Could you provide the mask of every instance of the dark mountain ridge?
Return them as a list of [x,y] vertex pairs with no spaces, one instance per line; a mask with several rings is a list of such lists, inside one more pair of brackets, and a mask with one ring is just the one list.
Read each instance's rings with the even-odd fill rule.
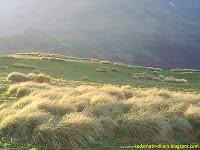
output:
[[[70,55],[78,57],[91,57],[114,61],[118,61],[129,64],[150,66],[166,68],[174,68],[178,67],[185,68],[200,68],[200,27],[199,23],[200,13],[200,1],[196,0],[123,0],[95,0],[91,1],[87,0],[46,0],[42,1],[36,0],[22,0],[12,8],[12,15],[8,15],[0,26],[0,53],[3,54],[26,51],[40,51],[58,53]],[[5,12],[6,10],[1,10]]]

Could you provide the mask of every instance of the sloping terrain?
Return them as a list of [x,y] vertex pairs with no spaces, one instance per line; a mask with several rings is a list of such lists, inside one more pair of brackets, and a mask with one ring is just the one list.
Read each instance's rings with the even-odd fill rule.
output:
[[[33,70],[39,70],[42,72],[50,75],[57,78],[63,78],[67,80],[80,81],[85,78],[89,81],[93,82],[113,84],[124,85],[128,84],[132,86],[141,87],[165,87],[173,89],[173,88],[181,90],[194,90],[200,88],[199,77],[200,79],[200,72],[197,70],[165,70],[157,68],[146,67],[138,66],[134,66],[117,63],[115,62],[103,61],[96,59],[83,59],[61,55],[54,54],[32,53],[22,53],[13,55],[10,56],[0,57],[0,63],[2,67],[0,71],[4,73],[9,73],[13,71],[19,71],[23,73],[27,73]],[[168,78],[181,79],[185,79],[187,82],[183,84],[165,82],[164,79]]]
[[[29,0],[11,5],[15,8],[11,9],[8,1],[6,7],[1,10],[3,15],[0,26],[2,38],[0,38],[0,52],[1,54],[25,51],[42,51],[65,54],[80,57],[93,57],[101,59],[118,61],[129,64],[150,66],[166,68],[174,68],[178,67],[187,68],[195,68],[199,69],[200,63],[200,26],[198,23],[200,1],[194,0],[189,1],[173,0],[112,0],[108,1],[104,0],[97,0],[93,1],[83,0],[46,0],[42,1],[36,0]],[[39,40],[44,34],[47,36],[40,41]],[[6,15],[10,9],[12,15]],[[29,36],[26,35],[28,30]]]
[[92,59],[83,59],[54,54],[30,53],[23,53],[8,56],[0,57],[0,137],[0,149],[20,149],[24,150],[29,149],[43,150],[47,149],[52,150],[77,150],[81,149],[108,150],[118,150],[122,146],[141,144],[193,144],[199,149],[200,130],[199,125],[200,109],[199,105],[200,101],[200,71],[192,69],[184,69],[164,70],[157,68],[150,68],[138,66],[129,66],[122,64]]

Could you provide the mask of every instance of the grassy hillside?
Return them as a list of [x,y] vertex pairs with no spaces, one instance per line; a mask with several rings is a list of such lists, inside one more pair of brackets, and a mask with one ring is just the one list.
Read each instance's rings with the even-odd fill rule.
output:
[[[1,66],[0,71],[3,74],[7,74],[14,71],[18,71],[24,73],[28,73],[34,70],[39,70],[44,73],[48,74],[56,78],[63,78],[67,80],[80,81],[85,79],[90,82],[105,83],[121,85],[130,85],[136,87],[164,87],[172,89],[185,90],[199,90],[200,86],[200,72],[197,70],[192,70],[186,71],[182,70],[178,71],[171,70],[164,70],[157,68],[149,68],[137,66],[132,66],[110,62],[97,60],[93,59],[81,59],[59,55],[37,54],[36,52],[35,54],[21,55],[12,55],[12,57],[1,57],[0,62]],[[164,79],[169,77],[177,79],[184,79],[188,82],[181,84],[173,83],[165,82]]]
[[5,56],[0,58],[0,144],[0,149],[18,149],[59,150],[72,149],[76,150],[80,149],[109,150],[120,149],[120,146],[131,146],[135,144],[200,144],[200,124],[199,120],[200,116],[200,95],[199,91],[200,85],[200,74],[199,70],[186,69],[166,70],[162,70],[158,68],[148,68],[136,66],[130,66],[104,61],[89,59],[80,59],[60,55],[31,53],[33,54],[18,54],[10,56]]

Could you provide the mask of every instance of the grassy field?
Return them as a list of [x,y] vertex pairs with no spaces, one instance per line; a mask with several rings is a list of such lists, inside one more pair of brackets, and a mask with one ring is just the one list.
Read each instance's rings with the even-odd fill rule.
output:
[[[121,64],[114,63],[108,62],[104,62],[97,60],[86,59],[66,58],[63,56],[49,56],[39,54],[41,55],[13,55],[13,57],[0,57],[0,66],[4,66],[5,68],[0,69],[0,74],[7,74],[14,71],[20,71],[18,72],[28,73],[33,70],[39,70],[44,73],[48,74],[56,78],[63,78],[67,80],[74,81],[81,81],[86,79],[90,82],[106,83],[111,84],[124,85],[128,85],[136,87],[144,87],[142,88],[151,87],[157,87],[170,88],[170,89],[191,91],[200,89],[200,72],[197,71],[193,72],[192,71],[188,72],[178,71],[180,72],[165,70],[133,66],[129,66]],[[182,84],[163,82],[163,80],[152,80],[152,78],[135,78],[135,73],[143,76],[147,76],[152,75],[150,76],[156,77],[161,76],[161,78],[171,77],[181,79],[185,79],[189,82]],[[27,67],[23,67],[23,65],[27,65]]]
[[200,87],[200,74],[199,70],[186,69],[164,70],[157,68],[148,68],[135,66],[131,66],[104,61],[89,59],[80,59],[57,55],[43,54],[20,54],[0,58],[0,149],[46,150],[76,150],[80,149],[103,150],[113,150],[120,149],[120,146],[131,146],[135,144],[200,144],[200,95],[199,91]]

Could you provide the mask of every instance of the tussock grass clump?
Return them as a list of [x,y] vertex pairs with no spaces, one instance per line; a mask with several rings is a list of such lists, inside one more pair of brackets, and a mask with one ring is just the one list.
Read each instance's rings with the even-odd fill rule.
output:
[[35,133],[34,137],[34,141],[35,140],[41,143],[41,142],[46,144],[48,148],[52,149],[60,149],[63,147],[65,147],[69,149],[79,149],[82,147],[86,147],[95,141],[95,139],[99,137],[103,133],[103,129],[99,122],[98,122],[92,118],[86,116],[82,114],[78,114],[74,113],[63,117],[59,124],[54,127],[53,127],[49,125],[45,125],[39,126]]
[[65,59],[58,58],[50,57],[49,56],[49,60],[54,61],[65,62]]
[[161,80],[165,79],[165,76],[163,75],[158,75],[158,76]]
[[128,86],[116,87],[118,86],[106,85],[108,86],[104,86],[100,89],[104,91],[105,91],[105,92],[117,97],[119,99],[125,98],[129,98],[133,96],[133,93],[132,92]]
[[98,72],[112,72],[110,71],[114,72],[118,72],[120,71],[116,68],[111,68],[104,66],[95,70]]
[[21,56],[26,55],[35,56],[39,56],[41,54],[39,53],[17,53],[17,55],[23,55]]
[[41,103],[38,107],[40,108],[38,109],[45,110],[47,112],[48,112],[54,116],[64,116],[65,114],[69,114],[76,111],[75,110],[74,108],[67,105],[63,105],[56,103],[48,102],[46,103]]
[[101,89],[106,92],[112,94],[110,95],[115,95],[120,94],[121,90],[120,87],[109,85],[105,86],[104,85]]
[[198,106],[191,105],[187,110],[186,109],[185,115],[189,120],[191,122],[197,127],[200,129],[200,107]]
[[28,95],[32,93],[30,92],[32,92],[30,88],[22,87],[24,88],[19,88],[16,92],[16,96],[20,98]]
[[[154,89],[143,89],[133,88],[129,86],[100,85],[96,86],[65,86],[60,87],[46,83],[32,82],[29,81],[11,85],[7,92],[17,94],[18,90],[22,90],[22,97],[15,101],[0,104],[0,136],[12,138],[22,142],[32,141],[38,144],[44,145],[48,149],[52,149],[61,150],[63,147],[67,149],[92,149],[93,144],[99,142],[105,145],[108,141],[112,141],[111,146],[116,145],[130,145],[134,143],[178,143],[181,141],[188,143],[192,143],[198,140],[198,134],[192,134],[199,129],[200,122],[199,121],[199,111],[200,93],[181,92],[171,91],[164,89],[152,88]],[[31,94],[27,96],[23,89],[31,89]]]
[[3,56],[1,57],[7,59],[12,60],[17,58],[13,56],[12,56]]
[[2,91],[2,93],[6,91],[7,87],[8,86],[2,85],[0,85],[0,94]]
[[115,102],[115,98],[107,94],[101,93],[98,94],[92,97],[90,101],[92,105],[93,104],[101,104],[114,103]]
[[121,131],[122,133],[120,134],[123,134],[128,137],[134,138],[144,142],[145,141],[152,141],[152,139],[157,139],[154,137],[161,137],[162,135],[167,133],[167,130],[171,127],[168,127],[167,119],[163,118],[162,116],[156,115],[145,116],[130,114],[124,116],[120,119]]
[[114,62],[113,65],[116,66],[120,66],[120,63]]
[[136,73],[132,75],[132,78],[135,79],[141,79],[150,80],[157,81],[161,81],[161,78],[159,76],[151,75],[153,74],[141,73]]
[[176,72],[200,72],[200,70],[194,69],[185,69],[178,68],[174,69],[171,69],[171,71]]
[[82,77],[81,80],[84,81],[89,81],[89,78],[87,77]]
[[164,82],[173,83],[185,83],[189,82],[185,79],[180,79],[172,77],[168,77],[163,80]]
[[17,72],[13,72],[9,74],[7,78],[9,81],[16,82],[24,82],[29,80],[29,78],[27,77],[28,76],[22,73]]
[[172,127],[171,135],[173,138],[186,139],[188,134],[192,131],[192,127],[189,121],[185,118],[183,118],[179,116],[174,115],[174,117],[173,115],[170,119],[171,129]]
[[149,70],[154,71],[161,71],[163,69],[159,68],[149,67],[145,67]]
[[7,66],[0,66],[0,70],[4,70],[8,68]]
[[49,60],[49,58],[48,57],[44,57],[40,56],[40,59],[43,60]]
[[11,65],[15,68],[31,69],[34,70],[37,68],[34,66],[20,63],[16,63]]
[[95,62],[101,62],[99,61],[101,60],[97,59],[92,58],[91,60],[90,58],[90,61]]
[[34,112],[31,114],[27,115],[19,113],[12,115],[10,115],[6,117],[1,121],[0,126],[1,135],[6,135],[10,137],[12,137],[23,140],[29,140],[32,138],[33,130],[37,125],[42,124],[42,123],[47,121],[50,119],[50,115],[47,114],[42,112]]
[[42,73],[38,70],[33,70],[32,73],[35,74],[39,74]]
[[106,131],[110,133],[108,134],[112,133],[117,132],[120,126],[118,125],[120,124],[116,123],[118,122],[108,117],[100,117],[99,119],[101,124]]
[[158,75],[161,73],[158,71],[153,71],[153,74]]
[[[47,87],[43,92],[39,92],[37,95],[42,98],[48,98],[50,100],[60,100],[65,96],[63,96],[66,91],[67,93],[69,89],[65,89],[61,90],[59,88],[55,88],[54,86],[54,88],[50,87],[49,90]],[[46,85],[48,85],[47,83]]]
[[15,84],[11,85],[8,89],[8,93],[13,95],[13,94],[17,96],[18,97],[23,97],[31,94],[33,90],[34,91],[48,89],[51,87],[47,84],[40,84],[32,82],[21,82],[23,83]]
[[100,69],[96,69],[95,68],[96,72],[100,72],[105,73],[109,72],[109,70],[101,68]]
[[33,81],[41,83],[50,83],[51,81],[51,77],[47,75],[40,73],[38,75],[38,72],[34,73],[31,73],[27,75],[19,72],[13,72],[9,74],[7,78],[9,81],[16,82],[20,82]]
[[12,106],[12,109],[21,109],[33,102],[33,101],[37,98],[31,95],[30,96],[21,98],[20,100],[15,102]]
[[29,80],[41,83],[50,83],[51,81],[51,77],[47,75],[41,73],[39,74],[32,73],[28,74],[28,76]]
[[154,74],[140,73],[136,73],[132,75],[132,78],[135,79],[141,79],[150,80],[163,82],[172,83],[185,83],[189,82],[185,79],[180,79],[173,77],[166,77],[162,75],[158,74],[160,73],[156,71],[156,74],[155,71],[153,72]]
[[107,61],[100,61],[100,63],[105,64],[113,64],[113,62]]
[[196,72],[180,72],[181,75],[191,75],[195,73]]
[[119,72],[119,69],[115,68],[111,68],[111,71],[115,72]]

